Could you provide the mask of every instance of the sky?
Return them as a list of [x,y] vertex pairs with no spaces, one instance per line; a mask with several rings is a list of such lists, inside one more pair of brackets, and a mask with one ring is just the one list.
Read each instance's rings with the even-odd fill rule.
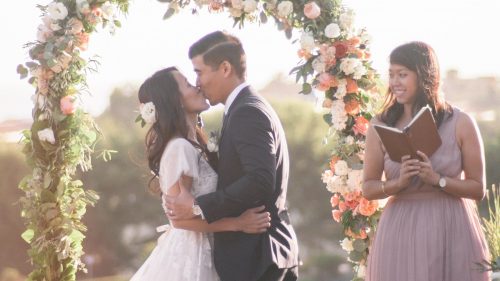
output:
[[[284,33],[278,31],[272,19],[265,25],[246,23],[243,29],[233,28],[233,22],[226,13],[214,14],[203,12],[199,15],[192,15],[187,9],[167,20],[161,19],[168,6],[155,0],[132,0],[128,16],[120,16],[123,25],[111,36],[105,29],[92,36],[86,56],[99,55],[99,72],[88,75],[88,84],[92,94],[84,99],[86,109],[94,115],[100,114],[108,105],[110,95],[115,87],[125,85],[138,85],[157,70],[172,65],[178,66],[192,81],[195,77],[187,53],[189,46],[203,35],[216,30],[226,30],[242,39],[247,55],[248,81],[258,90],[280,73],[286,75],[299,61],[296,55],[298,47],[285,37]],[[498,54],[500,18],[500,0],[421,0],[417,1],[397,0],[344,0],[343,4],[356,12],[356,27],[367,28],[373,39],[371,47],[374,66],[383,77],[387,77],[387,59],[392,49],[403,43],[416,40],[427,42],[434,48],[438,56],[443,74],[449,69],[457,69],[461,77],[470,78],[481,76],[500,76],[500,58]],[[29,61],[28,49],[23,48],[24,43],[36,40],[36,30],[41,21],[37,4],[46,4],[51,1],[24,0],[9,2],[9,6],[0,18],[0,30],[3,37],[0,46],[0,122],[9,119],[29,119],[33,105],[30,99],[35,90],[26,80],[20,80],[16,70],[16,65]],[[131,109],[131,118],[136,115]],[[293,37],[298,38],[299,33],[295,33]]]

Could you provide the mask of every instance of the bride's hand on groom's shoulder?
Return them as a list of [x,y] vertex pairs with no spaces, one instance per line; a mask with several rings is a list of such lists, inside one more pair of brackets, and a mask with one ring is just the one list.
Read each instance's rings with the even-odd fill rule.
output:
[[242,213],[239,217],[235,218],[237,222],[238,228],[237,226],[237,231],[241,231],[250,234],[257,234],[266,232],[271,225],[270,221],[271,221],[270,213],[265,211],[265,206],[261,206],[255,208],[249,209]]

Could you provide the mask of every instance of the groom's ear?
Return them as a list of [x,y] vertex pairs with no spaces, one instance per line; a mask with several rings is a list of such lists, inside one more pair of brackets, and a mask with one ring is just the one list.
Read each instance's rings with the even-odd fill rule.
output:
[[224,78],[228,78],[232,73],[233,72],[233,68],[231,64],[227,61],[224,61],[220,64],[219,69],[220,70],[221,70],[223,74]]

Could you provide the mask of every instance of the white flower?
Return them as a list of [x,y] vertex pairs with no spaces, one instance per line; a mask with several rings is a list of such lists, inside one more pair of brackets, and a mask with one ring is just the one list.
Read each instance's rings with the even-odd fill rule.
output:
[[314,59],[312,63],[312,66],[314,70],[318,73],[322,73],[326,71],[326,65],[321,57],[317,57],[319,58]]
[[87,0],[76,0],[77,11],[81,14],[87,15],[86,14],[90,13],[90,6]]
[[101,7],[102,13],[102,17],[105,19],[110,20],[113,18],[114,12],[114,6],[108,1],[106,1]]
[[354,24],[354,18],[355,16],[354,11],[349,9],[349,10],[344,13],[340,15],[339,19],[340,25],[343,29],[350,31],[352,31]]
[[362,30],[359,36],[362,44],[370,44],[372,41],[372,37],[366,30]]
[[237,18],[241,17],[243,12],[241,9],[231,8],[229,8],[229,12],[232,17]]
[[345,143],[348,145],[353,145],[355,140],[354,141],[354,137],[353,137],[349,135],[349,137],[348,135],[345,139]]
[[366,268],[365,266],[360,264],[358,267],[357,277],[364,278],[366,273],[365,274]]
[[68,15],[68,11],[64,4],[60,2],[53,2],[49,4],[47,9],[49,17],[53,20],[63,20]]
[[326,187],[328,191],[329,191],[332,193],[343,193],[345,186],[343,177],[342,177],[335,175],[331,177],[330,177],[327,183],[326,182],[327,186]]
[[41,130],[37,133],[40,140],[40,141],[44,141],[48,142],[52,144],[55,144],[55,140],[54,133],[51,128],[48,128]]
[[322,182],[326,184],[328,184],[328,183],[333,176],[334,175],[332,171],[330,170],[325,170],[322,175],[321,178],[322,178]]
[[284,1],[279,4],[278,5],[278,16],[284,18],[288,17],[293,11],[293,3],[290,1]]
[[331,109],[332,119],[332,127],[336,130],[341,130],[345,129],[348,118],[347,114],[345,111],[345,104],[342,99],[338,99],[333,101]]
[[45,104],[46,100],[45,96],[44,96],[40,94],[35,94],[31,96],[31,99],[34,105],[38,107],[40,109],[42,109]]
[[207,143],[207,148],[209,152],[218,152],[218,146],[215,142],[211,141],[209,141],[208,145]]
[[352,170],[348,172],[348,174],[347,185],[350,191],[362,190],[361,189],[363,178],[363,174],[362,170]]
[[313,50],[315,47],[315,43],[314,38],[310,33],[304,32],[302,35],[300,40],[301,48],[309,52]]
[[352,242],[349,238],[347,238],[347,237],[343,239],[340,244],[343,250],[348,251],[346,252],[350,252],[354,250]]
[[49,15],[45,15],[42,19],[42,20],[47,27],[51,30],[53,31],[57,31],[61,29],[61,28],[58,24],[53,21]]
[[357,70],[357,68],[362,67],[362,64],[360,60],[355,58],[343,58],[340,65],[341,72],[342,70],[346,75],[350,75],[355,73]]
[[339,83],[337,87],[337,89],[335,95],[338,99],[343,99],[343,98],[347,93],[347,80],[345,79],[341,79],[337,82]]
[[257,2],[254,0],[246,0],[242,3],[244,3],[244,11],[247,13],[253,13],[257,8]]
[[349,169],[347,162],[343,160],[339,160],[334,166],[335,174],[339,176],[343,176],[348,175]]
[[244,1],[242,0],[231,0],[231,4],[232,8],[242,10],[244,7]]
[[44,24],[40,24],[37,29],[37,40],[42,43],[45,43],[50,36],[52,36],[53,32],[52,31],[49,27]]
[[325,36],[332,39],[336,38],[339,36],[340,36],[341,31],[339,25],[335,23],[331,23],[325,28],[324,33],[325,31]]
[[361,62],[360,64],[356,66],[354,73],[353,78],[357,80],[361,79],[363,75],[364,75],[368,72],[367,71],[363,64]]
[[148,124],[152,124],[156,122],[156,111],[153,102],[147,102],[149,103],[141,104],[140,107],[140,112],[141,116],[146,123]]

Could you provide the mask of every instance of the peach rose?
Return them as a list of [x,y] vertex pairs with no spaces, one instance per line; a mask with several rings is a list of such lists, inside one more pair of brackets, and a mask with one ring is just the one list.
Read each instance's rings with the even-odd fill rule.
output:
[[355,210],[358,205],[359,205],[359,202],[357,200],[354,200],[350,201],[346,201],[345,204],[349,209],[354,210]]
[[304,10],[304,14],[307,18],[311,19],[315,19],[320,16],[321,12],[321,8],[313,1],[306,4],[305,3]]
[[351,192],[344,194],[344,197],[346,201],[352,201],[356,200],[361,196],[361,192],[359,191],[355,191]]
[[330,161],[329,165],[332,172],[335,173],[335,167],[334,167],[338,160],[340,160],[340,157],[337,156],[333,156]]
[[76,110],[75,99],[73,96],[69,95],[62,98],[61,97],[60,104],[60,108],[63,114],[65,115],[69,115],[73,114]]
[[340,222],[342,217],[342,212],[338,210],[333,210],[332,213],[333,218],[336,222]]
[[358,37],[354,37],[348,40],[348,44],[354,47],[360,44],[361,43],[361,39]]
[[362,116],[358,116],[355,120],[355,124],[353,127],[353,129],[356,135],[357,134],[366,135],[369,125],[369,121],[365,118]]
[[89,38],[89,34],[87,33],[79,33],[81,34],[77,34],[76,37],[78,43],[77,44],[78,48],[82,50],[83,51],[87,50],[88,46]]
[[340,202],[340,198],[339,198],[338,194],[334,194],[331,198],[331,202],[332,208],[336,207],[339,203]]
[[303,58],[307,60],[312,56],[307,50],[303,49],[299,49],[297,53],[299,57],[299,58]]
[[359,102],[355,99],[351,99],[345,103],[345,110],[347,114],[352,115],[357,115],[360,111],[360,106]]
[[359,89],[357,84],[356,80],[353,79],[349,77],[346,78],[347,83],[346,87],[347,91],[347,93],[357,93]]
[[345,202],[343,201],[339,201],[339,202],[338,206],[340,211],[343,212],[347,210],[347,206]]
[[365,198],[362,197],[359,202],[359,207],[358,209],[359,213],[365,216],[370,216],[374,214],[377,209],[378,205],[378,204],[377,200],[370,201]]

